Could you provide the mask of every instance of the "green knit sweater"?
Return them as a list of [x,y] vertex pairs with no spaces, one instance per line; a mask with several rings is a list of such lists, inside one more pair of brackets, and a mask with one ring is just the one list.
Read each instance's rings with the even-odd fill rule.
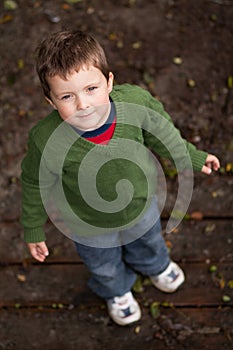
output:
[[196,149],[193,145],[184,140],[173,124],[169,115],[165,112],[161,103],[140,87],[125,84],[115,86],[111,94],[112,99],[116,107],[117,121],[113,136],[108,145],[97,145],[83,138],[54,111],[38,123],[29,133],[28,150],[22,164],[21,180],[23,193],[22,198],[22,211],[21,222],[24,227],[25,242],[39,242],[45,240],[44,225],[48,217],[58,210],[60,217],[67,225],[69,230],[74,231],[81,235],[105,232],[126,227],[137,221],[145,211],[156,190],[156,169],[154,160],[149,149],[154,153],[173,161],[178,170],[189,168],[200,171],[206,160],[207,153]]

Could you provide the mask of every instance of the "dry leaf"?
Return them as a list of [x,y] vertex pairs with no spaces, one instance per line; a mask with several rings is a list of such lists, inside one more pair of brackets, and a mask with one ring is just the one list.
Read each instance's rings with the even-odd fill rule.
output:
[[137,49],[141,48],[142,44],[139,40],[138,42],[133,43],[132,46],[133,49]]
[[178,57],[174,57],[173,59],[173,63],[177,65],[181,65],[183,63],[182,58],[177,56]]
[[4,3],[4,8],[7,10],[16,10],[18,7],[18,5],[16,1],[10,0],[5,0]]
[[135,334],[139,334],[141,329],[140,326],[136,326],[138,327],[135,327],[134,332]]
[[18,281],[23,282],[27,281],[26,280],[26,276],[22,274],[17,274],[17,277]]
[[187,83],[190,88],[192,88],[196,86],[196,82],[192,79],[188,79]]
[[203,214],[202,212],[196,211],[197,212],[193,212],[190,214],[190,218],[196,220],[202,220],[204,215]]

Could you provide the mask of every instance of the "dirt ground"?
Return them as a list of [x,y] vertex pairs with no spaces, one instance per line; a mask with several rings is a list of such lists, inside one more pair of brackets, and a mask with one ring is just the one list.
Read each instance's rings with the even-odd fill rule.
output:
[[[233,122],[233,84],[232,80],[233,72],[232,45],[233,41],[233,0],[95,0],[66,1],[62,0],[25,0],[5,1],[1,0],[0,5],[0,121],[0,189],[0,216],[2,225],[18,222],[20,211],[20,163],[25,152],[28,130],[51,109],[44,100],[34,68],[34,52],[38,43],[50,33],[61,29],[76,28],[89,31],[100,41],[105,48],[111,69],[115,76],[115,83],[129,82],[144,87],[163,102],[165,107],[184,136],[198,147],[218,156],[221,161],[221,174],[232,180],[232,162],[233,142],[232,138]],[[84,319],[88,327],[87,315]],[[18,250],[15,245],[12,250]]]

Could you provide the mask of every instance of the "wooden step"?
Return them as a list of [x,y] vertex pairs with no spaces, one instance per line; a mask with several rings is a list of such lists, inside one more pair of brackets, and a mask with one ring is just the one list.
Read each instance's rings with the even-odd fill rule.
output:
[[[210,260],[210,262],[233,261],[233,238],[232,233],[233,225],[233,221],[229,220],[184,220],[172,234],[164,234],[168,246],[171,250],[172,259],[179,261],[183,260],[190,261],[205,261]],[[0,264],[17,263],[22,262],[25,258],[29,258],[29,253],[23,239],[22,229],[19,223],[0,223],[1,238],[0,253]],[[47,244],[50,251],[50,255],[47,261],[52,262],[79,262],[80,260],[76,252],[75,246],[71,240],[59,232],[51,223],[46,226],[47,238]],[[167,221],[162,221],[162,226],[165,231]]]
[[85,309],[79,310],[75,308],[71,310],[57,309],[52,310],[40,309],[22,309],[10,311],[0,309],[0,345],[2,349],[23,350],[36,350],[45,348],[51,350],[72,350],[76,349],[99,350],[126,350],[130,349],[139,350],[143,349],[152,350],[161,350],[168,349],[183,350],[187,349],[198,350],[221,350],[232,350],[232,313],[225,309],[217,311],[209,308],[197,309],[185,308],[181,309],[167,309],[161,308],[159,317],[155,319],[150,315],[148,308],[142,307],[142,320],[128,327],[121,327],[114,325],[107,315],[106,309],[100,308]]
[[[89,274],[83,264],[39,264],[37,265],[29,265],[26,269],[16,265],[3,267],[0,270],[0,275],[1,285],[5,287],[0,289],[0,306],[14,307],[16,303],[25,306],[51,306],[55,303],[59,303],[67,305],[81,305],[90,303],[91,306],[99,303],[99,298],[95,297],[91,291],[87,288],[87,282]],[[199,263],[191,264],[185,263],[181,265],[185,272],[186,276],[186,282],[179,291],[173,294],[168,294],[162,293],[151,286],[146,286],[144,293],[138,293],[138,297],[142,300],[152,302],[165,302],[180,307],[197,306],[220,307],[233,306],[233,293],[232,284],[233,268],[232,264],[226,263],[218,264],[217,271],[213,273],[209,272],[210,265],[203,263]],[[224,302],[224,296],[228,296],[229,300]]]

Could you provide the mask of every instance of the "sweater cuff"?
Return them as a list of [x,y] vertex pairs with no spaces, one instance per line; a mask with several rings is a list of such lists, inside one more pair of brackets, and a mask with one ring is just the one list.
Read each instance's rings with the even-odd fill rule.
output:
[[194,157],[196,158],[192,159],[192,163],[194,171],[201,171],[203,166],[205,165],[206,159],[208,155],[208,153],[203,151],[200,151],[199,149],[198,153],[198,157]]
[[24,239],[26,243],[35,243],[42,242],[46,240],[46,237],[44,231],[42,227],[37,227],[39,228],[25,228],[24,231]]

